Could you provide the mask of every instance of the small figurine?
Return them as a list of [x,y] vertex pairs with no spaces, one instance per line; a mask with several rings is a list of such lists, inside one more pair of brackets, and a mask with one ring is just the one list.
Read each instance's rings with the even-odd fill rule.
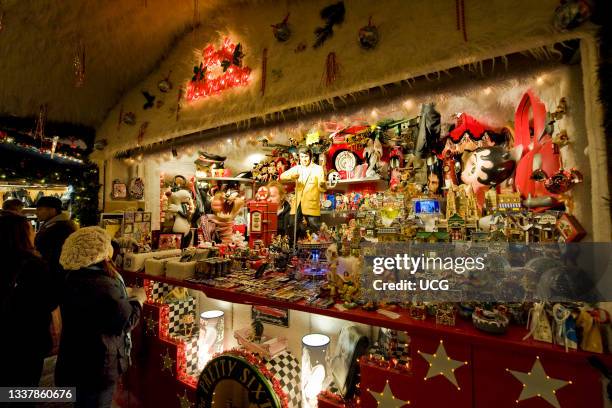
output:
[[254,319],[251,325],[252,331],[251,337],[252,341],[258,343],[260,342],[263,335],[264,330],[264,326],[263,325],[259,319]]

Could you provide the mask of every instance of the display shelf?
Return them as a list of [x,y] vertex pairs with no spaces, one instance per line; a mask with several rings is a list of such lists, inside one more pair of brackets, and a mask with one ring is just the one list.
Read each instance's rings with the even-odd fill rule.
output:
[[528,351],[543,356],[550,356],[576,362],[584,362],[590,355],[598,355],[607,365],[612,365],[612,355],[606,354],[596,354],[578,350],[566,352],[562,346],[536,341],[531,339],[522,340],[527,333],[527,329],[517,326],[511,325],[505,335],[490,335],[479,331],[473,327],[471,323],[458,317],[455,326],[437,325],[431,316],[428,320],[417,320],[410,318],[407,310],[392,310],[401,317],[393,319],[377,312],[372,312],[359,309],[347,310],[341,310],[335,307],[324,309],[308,306],[304,300],[296,303],[276,300],[261,296],[235,291],[231,289],[223,289],[166,277],[150,275],[144,273],[121,271],[126,280],[146,279],[197,290],[203,292],[207,297],[228,302],[250,305],[262,305],[299,311],[346,320],[373,326],[383,327],[415,334],[443,339],[467,342],[473,346],[488,346],[496,348],[503,347],[508,354],[513,351],[522,352]]
[[328,191],[358,191],[362,189],[376,190],[385,189],[388,187],[388,181],[377,177],[367,177],[369,178],[347,179],[338,180],[336,185],[332,188],[327,188]]
[[199,177],[195,179],[198,181],[215,181],[232,182],[247,183],[251,183],[251,184],[256,182],[256,180],[247,178],[231,177]]

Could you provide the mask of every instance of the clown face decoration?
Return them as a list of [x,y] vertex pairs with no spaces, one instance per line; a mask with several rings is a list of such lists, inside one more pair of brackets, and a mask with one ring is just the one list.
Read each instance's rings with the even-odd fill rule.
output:
[[513,173],[515,167],[515,163],[512,159],[509,152],[503,148],[498,146],[480,148],[469,154],[464,164],[461,174],[461,180],[466,184],[470,185],[475,192],[485,186],[490,186],[497,185],[510,177]]

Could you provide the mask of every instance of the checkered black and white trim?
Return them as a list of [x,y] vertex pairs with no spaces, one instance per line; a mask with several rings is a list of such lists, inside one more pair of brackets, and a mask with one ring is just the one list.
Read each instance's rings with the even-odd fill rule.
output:
[[287,396],[289,408],[299,408],[301,404],[300,375],[300,361],[287,351],[284,351],[266,363],[266,367],[280,383],[281,387]]

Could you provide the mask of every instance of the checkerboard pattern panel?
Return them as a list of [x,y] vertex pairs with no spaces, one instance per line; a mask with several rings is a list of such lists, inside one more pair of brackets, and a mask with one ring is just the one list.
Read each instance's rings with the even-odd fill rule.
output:
[[301,404],[300,375],[300,361],[287,351],[286,350],[267,362],[266,367],[280,383],[281,387],[287,396],[289,408],[299,408]]
[[177,360],[181,363],[178,369],[179,373],[179,376],[199,376],[198,367],[198,335],[193,335],[191,336],[177,336],[172,339],[177,340],[181,343],[178,348],[178,353]]
[[[191,334],[196,330],[197,325],[196,314],[197,306],[195,297],[186,298],[188,299],[168,303],[168,334],[171,336],[182,336],[189,335],[189,326],[193,326]],[[189,314],[194,318],[190,321],[193,323],[187,323],[188,319],[187,318]]]
[[174,289],[174,286],[164,283],[153,281],[150,282],[151,288],[150,297],[149,301],[156,302],[161,302],[164,297],[171,291]]

